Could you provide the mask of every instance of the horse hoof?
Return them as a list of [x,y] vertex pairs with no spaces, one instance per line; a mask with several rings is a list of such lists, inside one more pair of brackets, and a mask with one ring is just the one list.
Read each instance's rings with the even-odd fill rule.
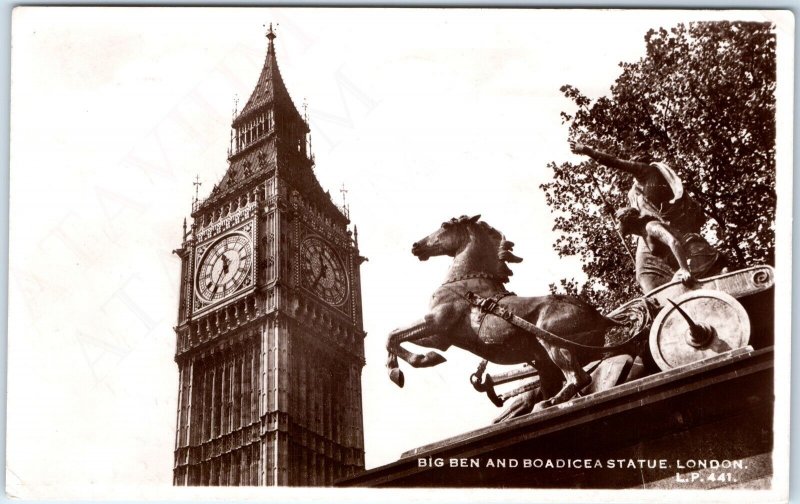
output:
[[445,357],[438,353],[433,351],[426,353],[425,358],[425,366],[434,366],[438,365],[447,361]]
[[402,388],[404,385],[404,376],[402,371],[397,368],[393,368],[395,369],[390,370],[389,375],[390,379],[399,387]]

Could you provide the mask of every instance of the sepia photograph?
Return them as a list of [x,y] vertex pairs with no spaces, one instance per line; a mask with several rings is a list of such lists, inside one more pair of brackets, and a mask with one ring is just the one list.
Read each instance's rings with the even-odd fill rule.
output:
[[14,7],[11,27],[8,356],[7,363],[6,492],[10,498],[46,500],[231,500],[390,502],[430,499],[442,502],[788,502],[789,482],[794,15],[780,10],[163,7]]

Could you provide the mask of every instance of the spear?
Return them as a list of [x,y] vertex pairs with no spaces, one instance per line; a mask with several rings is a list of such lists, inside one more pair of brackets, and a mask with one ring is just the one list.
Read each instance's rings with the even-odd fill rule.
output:
[[611,218],[611,223],[617,234],[631,261],[635,269],[636,265],[634,256],[629,247],[627,242],[617,227],[614,222],[613,207],[605,198],[599,184],[591,171],[587,171],[604,204],[604,208]]

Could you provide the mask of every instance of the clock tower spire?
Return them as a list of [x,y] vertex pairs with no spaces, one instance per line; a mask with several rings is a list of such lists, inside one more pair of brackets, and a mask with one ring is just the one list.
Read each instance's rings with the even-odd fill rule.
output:
[[227,169],[205,199],[195,198],[192,209],[193,223],[177,253],[182,263],[176,357],[180,375],[174,473],[175,485],[331,485],[336,480],[363,470],[364,458],[360,376],[364,361],[360,281],[361,255],[348,227],[350,220],[318,182],[307,146],[309,127],[292,100],[279,70],[275,48],[276,35],[270,24],[266,56],[256,84],[244,106],[234,115]]

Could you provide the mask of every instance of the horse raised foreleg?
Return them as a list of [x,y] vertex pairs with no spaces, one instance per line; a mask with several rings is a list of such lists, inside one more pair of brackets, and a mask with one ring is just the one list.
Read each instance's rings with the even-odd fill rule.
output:
[[575,396],[578,392],[591,383],[592,379],[590,375],[584,370],[572,352],[565,348],[556,347],[552,345],[542,342],[554,364],[562,371],[566,380],[561,390],[551,397],[536,404],[533,410],[535,412],[559,403],[565,402]]
[[391,380],[401,388],[404,386],[404,377],[402,372],[399,368],[396,351],[392,350],[389,350],[387,359],[386,366],[389,371],[389,375]]
[[418,354],[407,350],[400,345],[404,342],[411,342],[435,336],[437,328],[429,319],[425,318],[406,327],[397,329],[391,332],[387,340],[387,349],[389,356],[387,363],[390,379],[400,387],[404,385],[404,376],[397,363],[397,357],[402,358],[414,367],[428,367],[437,365],[447,361],[442,355],[433,351],[423,354]]

